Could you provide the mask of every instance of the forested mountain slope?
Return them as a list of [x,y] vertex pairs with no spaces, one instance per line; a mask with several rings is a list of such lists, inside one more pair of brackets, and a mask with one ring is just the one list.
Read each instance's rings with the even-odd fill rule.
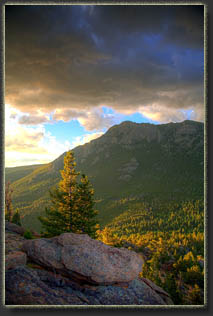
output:
[[[78,170],[88,175],[94,187],[97,201],[96,207],[99,211],[99,216],[102,226],[111,221],[116,216],[123,212],[121,200],[133,198],[139,200],[158,198],[165,200],[170,199],[195,199],[202,198],[204,193],[204,127],[203,123],[188,121],[158,125],[143,123],[135,123],[127,121],[112,127],[101,137],[81,146],[75,147],[74,151]],[[58,183],[60,179],[60,174],[59,170],[63,169],[64,154],[51,163],[38,166],[29,173],[29,167],[22,167],[21,174],[16,178],[17,168],[6,168],[6,179],[13,181],[13,205],[20,208],[23,225],[39,230],[39,223],[36,217],[43,213],[45,207],[49,201],[49,189]]]

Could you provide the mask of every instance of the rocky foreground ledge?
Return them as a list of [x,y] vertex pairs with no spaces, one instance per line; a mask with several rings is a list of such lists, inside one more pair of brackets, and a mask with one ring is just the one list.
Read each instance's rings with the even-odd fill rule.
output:
[[[172,301],[167,293],[148,279],[140,278],[139,275],[142,269],[143,261],[139,255],[133,251],[123,248],[117,248],[106,245],[100,241],[94,240],[85,234],[80,234],[66,233],[56,237],[50,238],[39,238],[31,240],[26,240],[22,237],[22,233],[13,226],[9,231],[7,223],[6,241],[5,274],[6,305],[173,305]],[[17,245],[14,244],[17,239]]]

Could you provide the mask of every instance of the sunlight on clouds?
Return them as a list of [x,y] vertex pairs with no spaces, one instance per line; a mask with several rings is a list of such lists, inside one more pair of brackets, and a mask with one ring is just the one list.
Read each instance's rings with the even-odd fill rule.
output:
[[[74,141],[71,144],[67,139],[63,142],[58,142],[55,136],[54,136],[49,132],[45,131],[44,125],[38,124],[39,120],[37,118],[29,116],[28,124],[31,119],[32,123],[37,123],[36,127],[28,126],[24,123],[20,124],[20,120],[24,117],[23,113],[13,108],[9,105],[6,105],[5,112],[5,165],[9,167],[36,164],[39,164],[51,162],[64,152],[75,147],[89,142],[103,135],[103,132],[99,132],[76,137]],[[88,119],[92,117],[93,119],[89,126],[89,127],[94,126],[97,128],[101,123],[101,113],[96,111],[96,115],[88,115]],[[88,126],[87,120],[83,123]],[[57,114],[61,114],[59,110]],[[69,115],[72,113],[64,113]],[[64,114],[62,110],[61,115]],[[42,115],[45,113],[39,113]],[[97,115],[98,112],[100,115]]]
[[77,109],[56,109],[53,116],[53,119],[57,121],[61,120],[65,122],[69,122],[70,120],[75,119],[88,131],[101,130],[105,128],[109,128],[110,127],[116,123],[115,120],[114,115],[108,113],[104,113],[103,108],[101,107],[95,107],[95,108],[88,110],[85,109],[84,111]]
[[13,109],[9,106],[6,106],[5,117],[5,141],[6,151],[13,151],[29,152],[33,152],[37,150],[39,152],[47,152],[44,148],[39,147],[40,142],[44,136],[45,132],[43,126],[37,126],[36,128],[28,127],[23,126],[19,125],[18,121],[20,117],[20,112]]
[[139,108],[139,113],[140,113],[145,117],[152,120],[160,123],[175,122],[179,122],[187,119],[187,113],[182,111],[180,110],[182,109],[176,109],[165,107],[161,106],[163,105],[156,104],[154,104],[150,106],[143,106]]
[[198,109],[194,110],[191,111],[191,115],[190,119],[195,121],[199,121],[199,122],[204,120],[205,114],[205,108],[200,109],[199,107]]
[[67,140],[63,143],[58,142],[55,137],[50,134],[46,132],[44,126],[41,124],[34,127],[27,127],[19,124],[19,120],[23,113],[14,109],[8,105],[6,105],[5,112],[5,164],[7,167],[27,165],[45,163],[49,162],[55,159],[64,152],[68,150],[72,146]]
[[[90,110],[64,109],[56,109],[53,115],[53,120],[57,121],[61,120],[65,122],[75,119],[83,126],[86,131],[93,131],[95,132],[78,136],[71,142],[67,140],[65,134],[64,139],[61,143],[49,132],[45,130],[45,122],[51,122],[50,117],[44,112],[38,110],[33,114],[29,115],[18,110],[6,104],[5,111],[5,163],[7,167],[46,163],[51,162],[66,151],[75,147],[89,142],[103,135],[105,129],[119,123],[124,120],[122,114],[129,115],[136,113],[131,108],[121,109],[117,112],[113,112],[113,108],[103,107],[97,107]],[[171,108],[156,102],[148,106],[142,106],[138,107],[137,112],[147,119],[158,123],[179,122],[188,119],[200,121],[204,115],[204,109],[194,108],[183,109]],[[169,95],[163,92],[164,96]]]
[[86,117],[86,112],[76,109],[71,109],[61,108],[63,109],[58,108],[54,111],[53,118],[56,121],[60,121],[68,122],[73,119],[77,119],[79,117]]
[[124,107],[120,106],[120,107],[117,111],[115,108],[114,111],[116,110],[117,112],[116,111],[117,116],[122,115],[120,114],[125,115],[131,115],[137,112],[138,112],[138,107],[131,107],[131,105],[128,106],[130,107],[126,106]]
[[44,137],[40,143],[42,147],[46,149],[48,152],[50,157],[52,157],[51,160],[52,160],[56,158],[60,155],[71,148],[71,143],[67,140],[62,143],[57,141],[55,136],[51,135],[51,133],[49,132],[45,132],[45,136]]
[[96,108],[91,111],[88,111],[87,113],[87,117],[81,117],[77,118],[79,122],[87,131],[100,130],[105,129],[103,128],[108,128],[115,124],[115,120],[112,114],[105,114],[101,108]]

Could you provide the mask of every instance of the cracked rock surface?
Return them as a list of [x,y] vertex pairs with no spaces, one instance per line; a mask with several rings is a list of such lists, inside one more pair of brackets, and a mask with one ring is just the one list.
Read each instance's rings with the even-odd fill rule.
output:
[[126,284],[102,286],[99,285],[93,286],[86,284],[81,284],[62,276],[49,271],[36,269],[32,269],[26,266],[22,266],[6,272],[6,304],[14,305],[168,305],[164,299],[142,280],[138,278]]

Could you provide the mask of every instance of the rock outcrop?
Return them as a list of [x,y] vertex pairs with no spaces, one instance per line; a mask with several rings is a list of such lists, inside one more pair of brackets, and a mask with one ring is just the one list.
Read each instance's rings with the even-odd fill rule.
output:
[[6,221],[5,222],[5,231],[8,232],[16,233],[22,235],[24,235],[25,229],[22,227],[10,222]]
[[[124,248],[116,248],[108,246],[99,241],[91,239],[88,235],[79,235],[71,233],[66,233],[53,238],[43,238],[24,241],[24,238],[16,233],[12,233],[7,232],[6,238],[6,248],[5,291],[6,305],[171,305],[173,304],[168,294],[162,289],[149,280],[138,276],[142,268],[143,261],[139,255],[133,251],[128,250]],[[9,252],[7,247],[11,246],[7,239],[11,235],[21,238],[18,247],[10,248]]]
[[10,232],[6,232],[5,235],[5,253],[6,255],[10,253],[10,252],[19,251],[21,250],[23,242],[26,240],[22,235],[15,233]]
[[65,233],[57,237],[47,239],[43,238],[39,239],[26,241],[23,245],[23,249],[27,254],[30,259],[47,268],[54,269],[59,272],[71,277],[76,278],[80,281],[85,281],[92,284],[99,284],[103,285],[131,281],[136,278],[142,269],[143,262],[140,256],[139,256],[134,252],[124,248],[117,248],[106,245],[100,241],[92,239],[87,234],[81,234]]
[[110,285],[106,286],[90,285],[87,284],[81,285],[74,281],[59,274],[55,274],[49,271],[37,269],[32,269],[25,266],[10,270],[6,273],[6,304],[31,305],[168,305],[167,300],[169,300],[169,296],[156,292],[155,290],[142,280],[138,278],[126,284]]
[[27,261],[27,257],[25,253],[20,251],[14,251],[5,256],[5,270],[7,270],[15,268],[21,265],[25,265]]

